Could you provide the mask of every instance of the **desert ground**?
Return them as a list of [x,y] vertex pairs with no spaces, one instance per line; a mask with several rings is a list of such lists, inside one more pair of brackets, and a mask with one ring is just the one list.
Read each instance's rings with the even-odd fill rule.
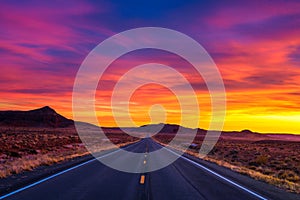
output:
[[[89,153],[82,142],[74,127],[60,128],[44,128],[22,127],[0,127],[0,178],[4,178],[11,175],[26,171],[35,169],[36,167],[44,165],[48,166],[59,162],[66,161],[73,158],[84,156],[89,154]],[[118,130],[112,129],[106,129],[106,133],[110,141],[118,146],[122,146],[134,142],[139,139],[131,136],[130,136]],[[99,146],[98,151],[100,151],[115,148],[106,138]]]
[[[261,180],[287,190],[290,191],[300,193],[300,137],[296,135],[288,135],[284,134],[280,135],[266,134],[253,133],[250,131],[245,131],[243,132],[222,132],[220,138],[212,150],[204,159],[229,168],[240,173],[248,175],[256,179]],[[199,150],[203,141],[204,136],[203,132],[197,134],[197,135],[193,142],[193,145],[189,146],[187,152],[188,153],[199,158]],[[175,134],[161,133],[154,136],[154,139],[164,145],[169,143]],[[179,143],[175,148],[183,150],[185,143]]]

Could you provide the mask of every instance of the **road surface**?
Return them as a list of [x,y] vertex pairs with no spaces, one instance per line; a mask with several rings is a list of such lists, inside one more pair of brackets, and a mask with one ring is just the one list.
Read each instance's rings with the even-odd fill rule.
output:
[[[20,189],[5,196],[1,196],[0,199],[15,200],[55,200],[59,199],[68,200],[91,200],[95,199],[100,200],[119,200],[124,199],[129,200],[133,200],[137,199],[142,200],[146,199],[163,200],[171,199],[176,200],[228,199],[232,200],[239,199],[247,200],[256,199],[294,199],[299,197],[297,196],[284,192],[266,184],[238,174],[231,171],[207,162],[187,156],[183,156],[170,165],[162,169],[153,172],[143,173],[131,173],[121,172],[110,168],[94,159],[86,162]],[[146,154],[162,147],[151,139],[148,138],[126,147],[126,151],[143,152]],[[145,160],[136,164],[147,166],[147,158],[145,155]],[[169,154],[177,154],[170,150]],[[162,154],[161,160],[165,159]],[[120,160],[127,160],[124,157]]]

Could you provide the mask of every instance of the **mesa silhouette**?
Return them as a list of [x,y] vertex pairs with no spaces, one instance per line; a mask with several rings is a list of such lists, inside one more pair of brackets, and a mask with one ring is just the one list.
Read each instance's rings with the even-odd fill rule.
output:
[[0,126],[4,126],[25,127],[40,127],[59,128],[68,127],[73,125],[74,121],[66,118],[63,116],[59,114],[53,109],[48,106],[46,106],[41,108],[27,111],[0,111]]

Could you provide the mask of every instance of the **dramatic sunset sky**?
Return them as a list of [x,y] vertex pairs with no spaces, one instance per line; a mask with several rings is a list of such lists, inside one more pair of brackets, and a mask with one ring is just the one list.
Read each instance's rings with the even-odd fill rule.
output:
[[[154,26],[177,30],[196,40],[204,47],[214,60],[224,80],[227,98],[227,113],[223,130],[236,130],[249,129],[260,132],[285,133],[300,133],[300,1],[269,1],[265,0],[249,1],[164,1],[158,0],[142,1],[27,1],[7,0],[0,2],[0,59],[1,63],[0,80],[0,110],[29,110],[47,105],[68,118],[72,118],[72,95],[73,83],[80,65],[89,52],[102,41],[115,34],[133,28]],[[210,104],[209,95],[200,77],[187,62],[170,53],[152,49],[130,53],[121,57],[112,64],[102,79],[96,97],[97,112],[101,125],[114,126],[110,105],[110,98],[113,87],[122,74],[132,67],[149,62],[158,62],[171,66],[183,74],[191,83],[197,94],[200,105],[202,120],[200,126],[207,129],[210,117]],[[167,123],[178,123],[180,115],[177,101],[173,93],[168,89],[158,85],[149,84],[139,88],[131,98],[130,108],[133,120],[139,125],[149,123],[148,109],[154,104],[162,104],[167,111]],[[177,84],[175,79],[166,75],[166,79]],[[140,74],[140,79],[150,74]]]

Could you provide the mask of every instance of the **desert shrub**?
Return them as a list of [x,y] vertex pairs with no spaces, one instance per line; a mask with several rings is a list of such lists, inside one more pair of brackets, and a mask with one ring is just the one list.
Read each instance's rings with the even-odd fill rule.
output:
[[270,170],[271,169],[267,169],[263,171],[263,174],[270,175],[274,174],[274,171]]
[[256,170],[256,166],[252,166],[254,165],[247,167],[252,170]]
[[279,170],[278,176],[277,174],[278,178],[283,179],[290,180],[288,181],[293,181],[295,182],[300,180],[299,176],[294,172],[293,171],[285,170],[281,170],[280,172]]
[[259,165],[263,165],[267,164],[268,160],[268,156],[264,155],[262,155],[258,156],[255,160],[255,162]]
[[7,155],[12,157],[19,158],[22,156],[17,152],[15,151],[11,151],[7,153]]

